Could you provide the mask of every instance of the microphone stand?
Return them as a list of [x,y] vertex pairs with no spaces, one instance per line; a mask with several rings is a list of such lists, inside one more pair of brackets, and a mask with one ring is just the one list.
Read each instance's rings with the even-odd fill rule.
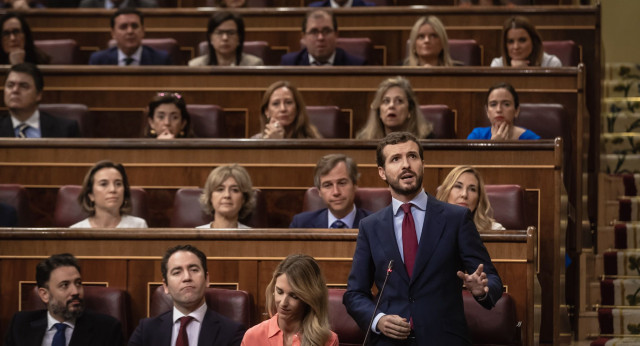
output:
[[381,298],[388,279],[392,271],[394,263],[394,260],[390,260],[388,266],[385,279],[383,283],[383,285],[379,293],[377,301],[369,324],[366,332],[364,341],[362,345],[365,346],[367,344],[371,330],[372,325],[375,318],[377,309],[378,309]]

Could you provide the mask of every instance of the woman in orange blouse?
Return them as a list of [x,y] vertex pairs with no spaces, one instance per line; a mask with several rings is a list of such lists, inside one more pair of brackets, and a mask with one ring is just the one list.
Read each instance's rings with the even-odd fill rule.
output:
[[266,289],[266,308],[271,318],[249,329],[242,340],[242,346],[269,345],[302,346],[315,345],[338,346],[338,336],[329,329],[328,312],[328,292],[324,277],[316,261],[310,256],[301,254],[290,255],[278,265],[273,274],[272,280]]

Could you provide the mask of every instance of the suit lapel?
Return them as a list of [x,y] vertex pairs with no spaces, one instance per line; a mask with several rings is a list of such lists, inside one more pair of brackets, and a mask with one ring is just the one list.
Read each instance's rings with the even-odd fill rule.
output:
[[161,340],[163,346],[171,346],[171,341],[173,329],[173,319],[172,321],[173,313],[173,308],[169,312],[162,314],[159,318],[160,328],[155,332],[159,334],[157,340]]
[[0,137],[15,137],[15,133],[13,129],[13,123],[12,123],[10,115],[7,114],[7,115],[2,118],[2,121],[0,125],[0,129],[1,133],[0,132]]
[[91,340],[93,324],[86,315],[85,315],[77,319],[72,335],[69,346],[78,346],[89,345]]
[[428,199],[424,222],[420,241],[419,242],[419,248],[414,267],[414,271],[415,275],[412,278],[412,283],[420,275],[437,247],[438,242],[441,237],[445,225],[443,219],[440,215],[443,209],[441,203],[429,195]]
[[325,208],[322,212],[320,212],[316,218],[314,220],[313,228],[329,228],[328,221],[328,209]]
[[220,331],[220,324],[218,319],[215,315],[211,310],[207,309],[207,311],[204,317],[203,322],[201,326],[200,333],[198,341],[198,345],[213,345],[215,342]]
[[51,132],[52,132],[52,128],[54,123],[53,120],[48,114],[41,111],[40,114],[40,127],[41,137],[44,138],[50,137],[54,137]]
[[409,276],[406,269],[398,248],[394,230],[393,217],[393,209],[392,205],[389,205],[380,216],[379,222],[376,224],[383,225],[375,230],[376,237],[379,241],[387,259],[394,261],[394,269],[408,284],[409,280]]
[[47,310],[43,310],[43,313],[41,317],[35,320],[30,323],[30,332],[27,337],[26,335],[27,345],[40,346],[44,337],[46,331],[47,323]]

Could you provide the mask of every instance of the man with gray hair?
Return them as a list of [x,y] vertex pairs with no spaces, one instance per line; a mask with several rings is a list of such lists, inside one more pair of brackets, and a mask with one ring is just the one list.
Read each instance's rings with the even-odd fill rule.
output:
[[354,202],[358,176],[356,163],[348,156],[341,154],[330,154],[321,158],[316,165],[314,176],[314,183],[318,190],[321,198],[328,207],[320,210],[305,212],[295,215],[289,228],[358,228],[360,220],[369,215],[369,211],[355,207]]

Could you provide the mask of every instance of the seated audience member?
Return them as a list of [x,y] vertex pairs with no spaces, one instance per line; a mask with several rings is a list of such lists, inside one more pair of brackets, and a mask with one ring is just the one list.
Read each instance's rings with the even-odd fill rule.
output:
[[516,90],[508,83],[498,83],[490,88],[487,94],[485,110],[491,126],[487,127],[480,127],[476,128],[468,135],[467,139],[515,140],[531,140],[540,139],[540,136],[529,130],[514,125],[514,121],[518,117],[520,109],[519,106],[519,99]]
[[249,175],[245,168],[236,164],[231,165],[220,166],[212,170],[207,179],[202,193],[200,197],[200,202],[204,210],[208,215],[212,215],[214,219],[211,223],[196,227],[198,228],[241,228],[245,229],[250,227],[243,224],[238,221],[247,217],[253,212],[256,202],[251,180]]
[[287,81],[277,81],[268,87],[263,97],[261,104],[261,122],[262,132],[256,134],[251,138],[258,139],[308,138],[320,138],[322,137],[317,129],[310,121],[306,111],[306,106],[302,97],[297,88]]
[[316,10],[308,13],[302,23],[302,41],[306,47],[299,51],[286,54],[281,58],[281,65],[318,66],[326,66],[365,65],[365,61],[361,58],[350,55],[342,49],[337,47],[338,28],[335,16],[330,12],[323,10]]
[[342,8],[360,7],[369,6],[375,6],[375,3],[370,2],[362,0],[322,0],[320,1],[316,1],[309,4],[309,7],[321,7]]
[[192,345],[239,346],[246,328],[240,324],[229,319],[208,308],[205,298],[205,291],[209,283],[209,278],[207,266],[207,259],[204,253],[192,245],[178,245],[167,250],[161,261],[161,269],[164,291],[173,299],[173,309],[155,317],[142,319],[129,340],[128,346]]
[[137,8],[154,8],[159,6],[156,0],[82,0],[79,4],[79,8],[99,8],[114,9]]
[[70,345],[103,346],[114,346],[123,345],[124,341],[120,322],[113,317],[85,310],[83,285],[79,266],[74,256],[68,253],[53,255],[39,263],[36,267],[36,280],[39,298],[47,305],[47,310],[25,311],[17,312],[13,317],[5,338],[4,346],[45,345],[61,346]]
[[338,346],[338,336],[329,329],[328,312],[328,291],[323,274],[315,260],[311,256],[300,254],[290,255],[279,263],[274,272],[271,281],[266,289],[266,309],[271,318],[249,329],[242,340],[242,346],[267,345],[313,345]]
[[0,227],[16,227],[18,222],[16,209],[9,205],[3,204],[5,203],[0,203]]
[[145,136],[150,138],[167,139],[193,137],[190,124],[190,116],[186,108],[186,103],[181,94],[172,92],[158,92],[149,104],[147,112],[148,116],[148,125],[145,131]]
[[432,130],[433,128],[432,124],[425,120],[420,111],[417,99],[408,80],[402,76],[388,78],[380,84],[372,102],[370,108],[369,116],[365,125],[356,135],[356,139],[363,139],[370,140],[383,138],[391,132],[402,131],[406,131],[411,133],[420,139],[429,138],[433,136]]
[[478,231],[504,230],[504,227],[493,219],[493,211],[486,193],[484,181],[478,171],[474,167],[464,165],[453,168],[444,180],[437,193],[436,198],[442,201],[468,208],[472,213],[474,222]]
[[515,16],[510,18],[504,23],[502,35],[502,57],[494,58],[491,63],[491,67],[497,67],[510,66],[514,67],[531,66],[554,67],[561,67],[563,63],[554,55],[547,54],[543,51],[542,38],[531,22],[525,17],[519,16]]
[[329,208],[305,212],[295,215],[289,227],[294,228],[357,228],[361,219],[369,215],[369,211],[357,208],[354,203],[358,175],[357,166],[353,159],[343,154],[330,154],[321,158],[317,163],[314,174],[314,183],[322,200]]
[[245,34],[244,22],[241,16],[231,12],[221,11],[215,13],[209,20],[207,31],[208,50],[208,54],[197,57],[189,61],[188,66],[204,66],[209,65],[216,66],[260,66],[265,64],[261,58],[247,53],[243,53]]
[[37,64],[48,64],[51,58],[35,46],[30,28],[23,16],[14,12],[8,12],[0,17],[0,25],[2,28],[2,49],[0,52],[0,64],[6,64],[13,65],[26,62]]
[[142,13],[136,9],[126,8],[117,11],[113,14],[110,20],[111,32],[112,37],[116,42],[116,46],[100,51],[92,53],[89,60],[89,65],[110,65],[127,66],[150,65],[171,65],[172,63],[168,53],[141,44],[144,37],[144,19]]
[[13,66],[9,69],[4,86],[4,102],[9,112],[0,121],[0,137],[36,138],[57,137],[80,137],[79,125],[75,120],[71,120],[54,117],[37,109],[42,97],[44,82],[42,72],[32,63],[22,63]]
[[427,67],[434,66],[454,66],[454,61],[450,58],[448,38],[446,31],[442,22],[436,16],[426,16],[417,20],[410,33],[409,40],[409,47],[410,51],[403,65],[408,66],[423,66]]
[[84,210],[90,214],[88,218],[69,227],[74,228],[148,228],[145,219],[126,214],[131,211],[131,195],[129,182],[124,168],[121,164],[117,164],[106,160],[97,163],[89,170],[84,179],[78,201]]

